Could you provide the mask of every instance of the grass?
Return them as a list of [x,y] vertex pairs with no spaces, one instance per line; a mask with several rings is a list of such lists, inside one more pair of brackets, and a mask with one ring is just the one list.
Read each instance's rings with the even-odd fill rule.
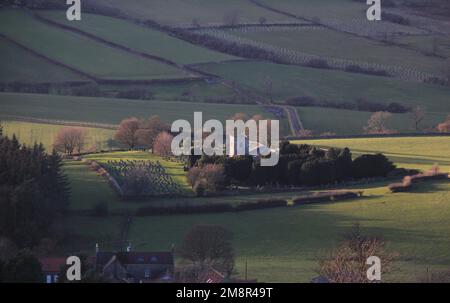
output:
[[122,119],[133,116],[141,118],[147,118],[153,115],[159,115],[165,122],[170,123],[179,119],[193,120],[194,112],[197,111],[203,112],[203,118],[205,122],[208,119],[216,119],[224,121],[238,112],[243,112],[251,116],[256,114],[260,114],[268,118],[274,118],[269,114],[264,112],[263,109],[255,105],[244,105],[214,104],[166,101],[144,101],[102,98],[80,97],[48,95],[5,93],[0,93],[0,117],[3,115],[8,115],[55,120],[91,122],[96,123],[119,124]]
[[[11,137],[14,133],[21,143],[29,146],[35,143],[42,143],[48,151],[52,151],[54,140],[59,130],[65,126],[62,125],[48,124],[17,121],[1,121],[3,128],[4,134]],[[85,148],[88,149],[94,148],[103,149],[107,149],[107,140],[114,137],[114,130],[86,127],[82,127],[86,132],[86,143]]]
[[218,0],[157,0],[149,2],[144,0],[129,0],[125,6],[121,0],[109,0],[105,1],[94,0],[100,5],[118,9],[132,17],[145,20],[150,19],[163,24],[177,26],[192,26],[193,20],[197,20],[200,25],[207,25],[224,24],[224,20],[226,16],[237,11],[238,23],[257,23],[260,17],[265,17],[268,22],[296,22],[298,21],[285,16],[262,9],[247,1],[233,0],[224,1]]
[[233,59],[234,57],[229,55],[209,50],[178,39],[159,31],[137,25],[123,20],[99,15],[87,14],[83,14],[83,22],[71,22],[67,20],[65,15],[59,11],[39,11],[39,14],[47,18],[62,24],[73,27],[115,43],[123,45],[138,51],[147,53],[165,58],[181,64],[189,64]]
[[401,36],[397,37],[395,41],[409,47],[426,53],[433,54],[434,50],[434,45],[437,45],[436,53],[441,56],[449,58],[450,56],[450,35],[414,35],[412,36]]
[[[110,210],[116,213],[123,213],[129,210],[134,210],[145,205],[166,204],[165,201],[171,201],[167,203],[176,203],[180,198],[173,199],[163,198],[150,198],[140,201],[122,201],[109,185],[105,178],[101,177],[95,172],[91,170],[85,163],[77,161],[65,161],[64,170],[68,176],[72,187],[72,192],[70,209],[78,211],[83,210],[91,210],[94,204],[100,202],[107,202]],[[132,160],[145,160],[158,161],[165,167],[168,174],[181,186],[186,196],[191,195],[191,190],[186,178],[186,174],[181,163],[164,160],[162,158],[147,152],[111,152],[113,153],[95,154],[84,156],[84,158],[97,161],[99,163],[106,163],[107,161]]]
[[70,71],[52,64],[24,50],[2,38],[0,38],[0,56],[3,60],[0,60],[0,82],[12,82],[16,81],[27,82],[52,82],[75,81],[82,81],[87,79]]
[[331,250],[355,222],[359,222],[364,233],[384,236],[391,250],[399,252],[401,256],[398,263],[398,270],[388,277],[390,281],[414,281],[417,275],[425,273],[427,268],[445,270],[450,264],[450,259],[447,253],[450,248],[448,218],[450,214],[450,184],[422,184],[415,193],[389,194],[387,187],[382,187],[366,190],[367,198],[355,201],[281,209],[265,210],[235,214],[220,214],[141,218],[136,219],[131,230],[130,240],[136,250],[151,250],[168,248],[173,242],[178,248],[183,236],[190,227],[197,224],[220,224],[234,233],[233,245],[236,250],[238,272],[242,278],[244,267],[244,261],[248,261],[249,277],[265,282],[308,282],[316,275],[315,270],[318,265],[318,257]]
[[84,158],[96,161],[101,164],[110,161],[117,161],[124,160],[122,161],[133,160],[159,161],[166,171],[174,180],[176,182],[182,186],[185,191],[190,191],[190,187],[187,181],[186,177],[186,173],[183,168],[185,166],[181,163],[167,160],[155,155],[148,152],[143,152],[137,151],[135,152],[117,152],[101,154],[96,154],[85,156]]
[[[450,264],[448,253],[450,246],[450,182],[426,183],[418,185],[413,192],[390,194],[385,181],[373,184],[354,186],[350,189],[363,189],[366,197],[353,201],[254,211],[239,213],[151,217],[134,219],[128,238],[136,251],[169,249],[173,243],[178,249],[186,230],[197,224],[219,224],[234,232],[233,245],[236,251],[236,271],[243,278],[245,262],[248,262],[248,278],[266,282],[308,282],[315,276],[319,258],[333,248],[354,223],[360,223],[363,233],[382,236],[387,242],[388,250],[401,253],[393,273],[382,278],[387,281],[414,282],[428,270],[433,271],[446,270]],[[439,161],[443,169],[450,171],[450,157],[447,138],[428,137],[424,138],[397,138],[306,141],[306,143],[324,146],[350,146],[355,153],[383,151],[400,166],[426,169],[433,163]],[[117,228],[103,219],[99,220],[86,217],[75,216],[68,221],[83,225],[72,227],[74,234],[85,241],[77,243],[89,252],[96,242],[107,245],[117,233]],[[106,183],[95,183],[102,178],[91,172],[92,181],[86,175],[85,166],[78,162],[66,162],[66,166],[75,171],[69,174],[74,190],[73,200],[79,205],[92,197],[101,200],[100,193],[106,193]],[[220,202],[250,200],[270,195],[252,195],[235,197],[222,197]],[[286,198],[296,195],[296,193],[280,193],[275,196]],[[213,203],[220,198],[207,198],[200,202]],[[99,233],[98,237],[92,236],[93,228]],[[117,217],[110,217],[111,222],[117,224]],[[74,245],[67,249],[75,250]]]
[[407,168],[417,168],[425,170],[430,168],[433,164],[438,163],[444,171],[450,171],[450,155],[449,151],[450,137],[403,137],[401,138],[369,138],[335,139],[308,140],[298,141],[292,141],[295,143],[303,143],[322,146],[349,147],[354,154],[381,152],[386,155],[399,166]]
[[312,18],[346,20],[351,20],[356,18],[361,19],[365,17],[364,10],[367,9],[365,5],[356,1],[346,0],[320,0],[312,2],[307,0],[283,0],[275,2],[267,0],[260,0],[260,2],[283,11],[302,16]]
[[172,66],[153,60],[146,59],[111,47],[74,33],[58,29],[54,27],[38,21],[21,10],[0,10],[0,33],[1,33],[52,59],[63,63],[71,67],[101,78],[110,79],[150,79],[183,78],[187,76],[183,71]]
[[237,36],[278,47],[324,57],[345,59],[358,62],[367,62],[381,64],[389,66],[399,66],[405,68],[413,68],[423,72],[427,72],[440,75],[444,72],[442,66],[445,65],[445,60],[439,58],[422,55],[416,51],[385,44],[364,38],[328,29],[301,29],[297,30],[277,30],[269,32],[263,31],[227,31],[230,33]]
[[[297,107],[297,111],[304,127],[309,130],[313,130],[316,135],[326,132],[332,132],[341,135],[346,135],[359,134],[363,133],[368,120],[373,113],[367,112],[316,107]],[[386,122],[387,127],[401,133],[416,132],[412,113],[405,114],[392,114],[392,117]],[[445,113],[428,113],[419,126],[423,129],[432,128],[437,124],[445,120]]]
[[[210,102],[216,100],[221,100],[225,97],[228,101],[238,97],[232,89],[218,83],[207,83],[202,80],[185,83],[138,85],[100,85],[100,89],[107,94],[114,94],[123,91],[128,91],[131,89],[145,89],[153,93],[153,99],[158,100],[177,101],[175,100],[194,102]],[[239,99],[235,102],[239,104]]]
[[267,79],[270,78],[273,84],[273,96],[279,102],[289,97],[306,95],[333,101],[355,102],[359,97],[370,101],[387,103],[396,102],[410,106],[424,106],[429,113],[446,113],[450,111],[450,106],[447,101],[450,94],[450,88],[446,87],[409,82],[383,77],[371,76],[331,70],[326,70],[253,61],[241,61],[237,62],[215,63],[200,65],[198,67],[208,72],[215,73],[225,78],[235,81],[260,93],[265,95]]

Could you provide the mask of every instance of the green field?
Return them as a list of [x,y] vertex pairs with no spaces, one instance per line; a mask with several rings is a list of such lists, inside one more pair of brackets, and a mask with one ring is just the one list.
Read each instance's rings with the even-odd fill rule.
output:
[[38,21],[31,16],[20,10],[0,10],[0,33],[5,35],[43,55],[94,76],[109,79],[141,79],[182,78],[188,76],[182,71],[172,66],[157,61],[144,58],[119,50],[110,47],[90,39],[71,32],[61,30]]
[[171,36],[165,33],[131,23],[123,20],[99,15],[87,14],[83,14],[83,22],[73,22],[67,21],[65,14],[60,11],[39,11],[38,13],[44,17],[62,24],[67,25],[107,40],[130,48],[138,51],[162,57],[173,61],[180,64],[191,64],[205,62],[212,62],[233,59],[234,57],[229,55],[209,50],[189,43]]
[[[296,109],[305,129],[313,130],[315,135],[319,135],[326,132],[331,132],[340,135],[362,134],[369,118],[374,113],[368,112],[316,107],[297,107]],[[392,117],[386,122],[386,126],[391,129],[401,133],[416,132],[412,113],[406,113],[404,114],[392,114]],[[421,129],[425,129],[432,128],[445,119],[445,114],[433,113],[428,113],[420,125]]]
[[[76,161],[66,161],[64,168],[65,172],[68,176],[72,187],[72,192],[70,210],[91,210],[94,205],[99,202],[107,202],[109,210],[116,213],[125,213],[129,210],[134,210],[145,205],[162,205],[164,201],[169,201],[169,203],[175,204],[177,200],[182,198],[171,199],[165,198],[150,198],[143,201],[122,201],[109,185],[105,178],[101,177],[95,172],[89,169],[88,165],[82,162]],[[168,161],[147,152],[115,152],[103,154],[92,154],[83,158],[96,161],[99,163],[104,163],[108,161],[123,160],[144,160],[159,161],[166,169],[168,174],[182,187],[187,197],[192,193],[186,179],[186,174],[183,169],[183,165],[180,163]]]
[[429,168],[436,163],[440,165],[444,171],[450,171],[450,137],[445,136],[443,137],[413,137],[391,138],[363,138],[341,139],[331,139],[313,140],[293,141],[296,143],[303,143],[324,146],[349,147],[354,154],[377,152],[385,154],[399,166],[409,168],[418,168],[424,170]]
[[177,26],[192,26],[193,20],[197,20],[200,25],[205,25],[226,24],[225,20],[227,15],[237,11],[237,21],[240,23],[257,23],[260,17],[265,17],[270,22],[299,22],[297,20],[260,8],[247,1],[233,0],[222,1],[220,0],[155,0],[150,2],[143,0],[128,0],[126,7],[121,0],[93,0],[94,3],[111,8],[117,8],[131,17],[145,20],[150,19],[162,24]]
[[[17,121],[1,121],[5,135],[11,136],[15,134],[19,141],[23,144],[28,145],[32,145],[35,143],[42,143],[47,150],[52,151],[54,140],[59,130],[65,126],[61,125]],[[96,128],[86,127],[82,127],[86,132],[86,142],[85,147],[87,150],[92,149],[108,149],[107,140],[114,138],[114,130]]]
[[82,81],[87,79],[64,68],[52,64],[20,48],[12,43],[0,37],[0,57],[2,58],[0,61],[0,82],[12,82],[16,81],[25,82],[51,82],[74,81]]
[[251,31],[232,30],[226,32],[240,37],[273,46],[277,48],[285,48],[289,50],[301,52],[306,54],[338,59],[345,59],[351,62],[365,62],[373,64],[379,64],[378,69],[385,69],[380,65],[391,66],[397,66],[405,68],[412,68],[424,72],[441,75],[444,71],[442,67],[445,63],[445,60],[436,57],[426,56],[416,51],[390,45],[345,33],[323,28],[318,29],[300,28],[296,30]]
[[133,116],[141,118],[147,118],[153,115],[159,115],[165,122],[170,123],[179,119],[193,120],[194,112],[199,111],[203,112],[203,118],[205,122],[208,119],[217,119],[224,121],[238,112],[243,112],[251,116],[256,114],[260,114],[268,118],[274,118],[261,108],[255,105],[246,105],[214,104],[166,101],[143,101],[118,99],[64,96],[29,94],[0,93],[0,116],[7,115],[56,120],[113,124],[119,124],[122,119]]
[[[448,253],[450,246],[450,182],[441,181],[437,183],[425,183],[416,187],[413,192],[390,194],[385,181],[366,185],[358,185],[350,188],[364,190],[365,198],[353,201],[226,214],[191,215],[135,218],[128,238],[135,250],[160,250],[169,249],[173,243],[177,248],[188,228],[196,224],[220,224],[234,233],[233,243],[237,258],[236,267],[238,276],[244,274],[244,263],[248,262],[248,278],[266,282],[307,282],[317,274],[318,258],[333,248],[354,223],[359,222],[364,233],[381,236],[386,239],[389,250],[401,253],[394,272],[385,278],[389,281],[416,281],[428,271],[446,270],[450,265]],[[447,137],[429,137],[425,138],[400,138],[333,140],[321,140],[300,142],[325,146],[351,146],[354,153],[383,151],[400,166],[423,169],[427,169],[434,163],[439,162],[443,170],[450,171],[450,157]],[[78,209],[85,209],[94,201],[111,201],[115,199],[106,182],[79,162],[67,162],[66,166],[74,191],[73,201]],[[89,250],[98,242],[107,248],[117,235],[118,229],[117,217],[112,216],[110,221],[78,216],[69,219],[70,224],[81,223],[80,228],[71,227],[77,246],[70,246],[71,250]],[[273,197],[274,195],[257,195],[199,199],[195,203],[234,202]],[[277,197],[290,198],[299,193],[278,193]],[[98,228],[99,237],[94,237],[87,227]],[[172,198],[148,203],[173,203]],[[115,154],[127,158],[129,154]],[[130,210],[137,207],[127,204]]]
[[[436,51],[437,55],[443,56],[449,58],[450,56],[450,35],[424,35],[422,36],[400,36],[396,38],[396,42],[400,43],[408,47],[427,53],[433,54],[434,51]],[[437,48],[435,50],[434,48],[436,44]]]
[[402,81],[390,78],[364,75],[331,70],[323,70],[297,66],[293,66],[255,61],[241,61],[237,62],[217,63],[198,65],[202,70],[218,74],[223,77],[237,82],[262,94],[266,92],[265,84],[269,77],[273,84],[273,95],[279,101],[294,96],[302,96],[306,95],[328,100],[341,101],[355,101],[359,98],[364,98],[371,101],[384,102],[398,102],[405,105],[413,106],[420,105],[426,107],[428,112],[450,112],[450,106],[448,99],[450,92],[450,88]]
[[[145,84],[139,85],[111,85],[103,84],[99,86],[100,90],[107,95],[114,95],[120,92],[132,90],[143,90],[150,91],[153,95],[153,99],[158,100],[177,101],[200,102],[223,103],[227,103],[235,101],[238,105],[241,100],[241,97],[231,89],[219,83],[207,83],[201,80],[183,83],[161,84],[153,84],[149,85]],[[223,102],[224,99],[229,100],[228,102]],[[244,99],[247,103],[250,101]]]

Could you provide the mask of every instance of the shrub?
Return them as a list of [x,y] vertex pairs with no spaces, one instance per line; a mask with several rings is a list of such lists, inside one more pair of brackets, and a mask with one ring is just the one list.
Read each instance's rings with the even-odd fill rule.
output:
[[323,59],[310,59],[306,64],[307,67],[317,68],[324,69],[329,69],[331,68],[327,61]]
[[309,96],[301,96],[299,97],[293,97],[286,99],[285,103],[288,105],[299,106],[313,106],[317,105],[318,101],[313,97]]
[[395,165],[390,161],[382,154],[374,154],[376,155],[369,154],[365,154],[356,158],[353,162],[353,177],[358,178],[387,177],[388,173],[395,169]]
[[225,178],[225,173],[223,165],[212,164],[208,164],[201,167],[195,167],[190,170],[188,174],[188,180],[196,193],[198,191],[195,189],[199,187],[200,193],[205,194],[209,192],[215,192],[219,190],[224,184]]
[[236,205],[234,209],[239,212],[239,211],[243,211],[261,209],[283,207],[287,206],[287,201],[282,199],[270,199],[268,200],[260,200],[254,203],[241,203],[237,205]]

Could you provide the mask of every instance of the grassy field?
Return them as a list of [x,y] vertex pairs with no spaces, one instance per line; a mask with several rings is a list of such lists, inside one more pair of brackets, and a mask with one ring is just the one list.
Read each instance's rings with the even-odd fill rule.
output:
[[[19,141],[23,144],[28,145],[32,145],[35,143],[42,143],[48,151],[52,151],[54,140],[59,130],[65,126],[60,125],[14,121],[1,121],[5,135],[11,136],[15,134]],[[107,145],[106,140],[114,138],[114,130],[86,127],[82,127],[86,132],[86,149],[96,148],[101,149],[107,149]]]
[[132,116],[143,118],[147,118],[153,115],[159,115],[165,122],[170,123],[179,119],[193,120],[194,111],[199,111],[203,112],[203,119],[217,119],[224,121],[238,112],[243,112],[251,116],[256,114],[260,114],[268,118],[274,118],[261,108],[255,105],[244,105],[214,104],[166,101],[143,101],[119,99],[63,96],[30,94],[0,93],[0,115],[8,115],[55,120],[76,121],[112,124],[119,124],[122,119]]
[[450,137],[405,137],[401,138],[363,138],[341,139],[306,140],[293,142],[298,143],[303,143],[324,146],[349,147],[354,154],[381,152],[386,155],[399,166],[409,168],[417,168],[425,170],[429,168],[434,164],[438,163],[444,171],[450,171]]
[[304,67],[268,63],[257,61],[241,61],[237,62],[214,63],[197,66],[206,71],[218,74],[223,77],[230,79],[261,93],[266,93],[266,88],[267,77],[272,81],[274,98],[279,101],[289,97],[306,95],[328,100],[353,102],[360,98],[378,102],[398,102],[405,105],[413,106],[420,105],[426,107],[429,112],[450,112],[450,105],[447,101],[450,94],[450,88],[402,81],[389,78],[356,74],[330,70],[323,70]]
[[100,85],[100,90],[108,94],[114,95],[119,92],[132,90],[133,89],[150,91],[153,95],[152,99],[159,100],[175,101],[204,102],[225,103],[215,101],[216,100],[222,100],[224,99],[231,100],[235,99],[237,104],[241,100],[233,90],[225,86],[218,83],[207,83],[202,80],[194,81],[187,83],[160,84],[126,85],[127,86],[119,85]]
[[[395,41],[402,44],[407,46],[413,49],[416,49],[423,52],[433,54],[435,50],[437,54],[449,58],[450,56],[450,35],[424,35],[422,36],[401,36],[397,37]],[[438,48],[434,49],[435,45]]]
[[123,20],[99,15],[87,14],[83,14],[83,22],[73,22],[67,21],[65,14],[60,11],[39,11],[38,13],[47,18],[62,24],[67,25],[97,36],[112,42],[123,45],[135,50],[162,57],[171,60],[180,64],[190,64],[204,62],[212,62],[233,59],[234,57],[197,46],[170,36],[165,33],[131,23]]
[[15,81],[30,82],[51,82],[74,81],[82,81],[87,79],[70,71],[52,64],[24,50],[0,37],[0,56],[3,60],[0,60],[0,82],[11,82]]
[[[95,172],[89,169],[88,165],[79,161],[65,161],[64,170],[69,178],[71,184],[72,192],[70,210],[91,210],[93,205],[99,202],[107,202],[109,210],[118,213],[123,213],[129,210],[134,210],[145,205],[158,205],[171,204],[177,204],[181,198],[172,199],[166,198],[150,198],[143,201],[122,201],[116,193],[112,189],[106,180]],[[183,164],[165,160],[155,155],[145,152],[111,152],[113,153],[95,154],[84,156],[84,158],[97,161],[99,163],[106,163],[107,161],[132,160],[143,160],[158,161],[165,167],[168,174],[182,187],[187,200],[190,200],[191,190],[186,178],[186,174],[183,169]]]
[[[297,107],[297,111],[305,128],[311,130],[313,130],[316,135],[326,132],[331,132],[340,135],[362,134],[369,118],[373,114],[369,112],[356,111],[316,107]],[[391,129],[401,133],[415,132],[414,120],[412,113],[408,113],[404,114],[392,114],[392,117],[387,121],[386,126]],[[445,114],[433,113],[428,113],[423,121],[421,122],[420,127],[424,129],[435,127],[435,125],[445,119]]]
[[226,32],[237,36],[273,46],[279,48],[283,48],[324,57],[344,59],[357,62],[366,62],[406,68],[413,68],[423,72],[427,72],[440,75],[444,73],[443,65],[445,65],[445,60],[435,57],[423,55],[414,50],[407,49],[378,42],[349,34],[328,29],[300,29],[296,30],[274,30],[269,32],[265,31],[244,31],[235,30]]
[[174,67],[169,65],[130,54],[124,51],[118,50],[79,35],[50,26],[34,19],[23,11],[19,10],[0,10],[0,33],[12,38],[39,53],[72,67],[100,78],[113,79],[148,79],[171,78],[182,78],[188,76],[182,71]]
[[[424,183],[409,193],[390,194],[386,182],[355,186],[350,188],[364,190],[365,197],[359,200],[326,204],[255,211],[241,213],[135,218],[128,238],[136,250],[160,250],[169,249],[173,243],[178,248],[183,236],[190,227],[197,224],[219,224],[234,232],[233,245],[236,251],[236,269],[241,278],[244,272],[244,265],[247,261],[249,278],[267,282],[307,282],[315,276],[319,258],[332,249],[355,222],[360,223],[363,233],[385,237],[389,250],[400,253],[394,272],[384,278],[388,281],[416,281],[428,271],[446,270],[450,265],[448,253],[450,246],[450,182]],[[426,169],[436,162],[440,163],[443,170],[450,170],[450,157],[447,138],[390,138],[376,139],[326,140],[302,142],[324,146],[350,146],[355,153],[380,151],[385,153],[400,166]],[[107,220],[78,216],[69,218],[69,224],[78,224],[79,228],[71,226],[72,233],[78,241],[67,249],[89,251],[97,242],[107,248],[118,233],[118,217],[114,216]],[[114,197],[105,181],[94,173],[86,170],[85,165],[79,162],[66,162],[66,166],[74,191],[73,202],[82,209],[89,206],[87,201],[113,201]],[[198,200],[205,203],[241,201],[272,197],[267,195],[209,198]],[[285,192],[276,195],[285,198],[289,198],[299,193]],[[94,237],[88,227],[98,229],[99,237]],[[119,157],[129,157],[129,154],[115,154]]]
[[125,7],[122,1],[118,0],[94,0],[100,5],[112,8],[117,8],[129,15],[135,18],[142,19],[151,19],[163,24],[177,26],[191,26],[195,19],[200,25],[219,24],[227,24],[226,20],[228,15],[237,12],[237,21],[240,23],[257,23],[260,17],[264,17],[269,22],[298,22],[288,17],[262,9],[247,1],[233,0],[224,1],[218,0],[157,0],[149,2],[144,0],[132,0],[128,1]]

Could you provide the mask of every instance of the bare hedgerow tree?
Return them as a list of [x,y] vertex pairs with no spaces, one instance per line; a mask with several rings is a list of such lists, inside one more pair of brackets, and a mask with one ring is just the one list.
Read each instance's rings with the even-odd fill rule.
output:
[[437,126],[437,130],[442,133],[450,133],[450,115],[448,115],[446,119],[443,123],[441,123]]
[[142,121],[137,132],[138,143],[143,146],[144,146],[153,150],[153,145],[156,138],[161,132],[170,132],[170,126],[159,118],[159,116],[153,116],[146,120]]
[[159,156],[166,157],[168,157],[172,156],[171,144],[173,139],[173,136],[167,132],[163,132],[159,133],[155,139],[154,138],[153,149],[153,153]]
[[368,134],[389,134],[395,132],[392,130],[388,129],[386,124],[388,120],[392,117],[392,114],[388,112],[380,111],[381,112],[376,112],[372,114],[372,115],[369,119],[367,125],[364,129]]
[[420,106],[415,106],[412,112],[414,121],[415,130],[418,131],[420,130],[420,123],[424,120],[425,116],[425,110]]
[[140,124],[141,124],[140,120],[134,117],[133,117],[122,120],[117,130],[115,135],[115,139],[120,143],[126,146],[130,149],[134,149],[138,143],[138,132],[140,128]]
[[71,156],[74,152],[81,153],[85,145],[86,136],[86,132],[83,128],[77,127],[62,127],[57,134],[53,145],[55,150],[64,153]]
[[211,267],[216,270],[229,276],[233,272],[234,266],[234,254],[231,242],[232,235],[229,231],[222,227],[217,225],[195,225],[187,233],[184,238],[180,251],[182,258],[187,261],[200,272],[206,268]]
[[224,15],[223,21],[225,25],[233,26],[238,24],[239,22],[239,12],[236,10],[232,10]]
[[367,277],[368,266],[366,263],[368,258],[372,256],[377,256],[382,261],[382,275],[389,273],[392,269],[394,260],[398,257],[398,253],[390,253],[385,250],[385,243],[382,238],[363,235],[358,224],[355,224],[351,232],[346,235],[341,243],[337,248],[330,252],[329,256],[320,261],[320,267],[318,271],[321,276],[326,277],[331,283],[370,283]]
[[201,167],[194,167],[189,170],[187,178],[188,178],[188,181],[198,196],[201,196],[208,192],[215,192],[219,190],[223,184],[225,180],[225,170],[223,165],[212,164],[208,164]]

